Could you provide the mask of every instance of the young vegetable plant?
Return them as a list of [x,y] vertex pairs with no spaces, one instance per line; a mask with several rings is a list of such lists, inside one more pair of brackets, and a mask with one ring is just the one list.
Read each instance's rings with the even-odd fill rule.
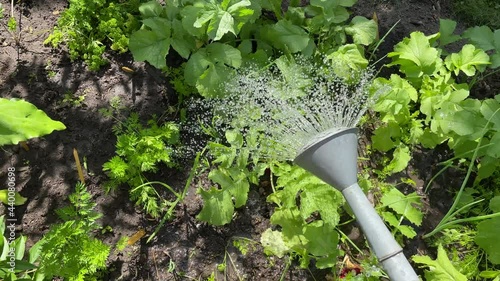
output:
[[340,219],[340,209],[344,204],[344,198],[338,191],[323,182],[308,172],[297,166],[292,166],[285,163],[274,163],[271,167],[272,173],[278,177],[273,193],[268,196],[268,201],[277,205],[271,217],[271,223],[280,227],[280,230],[267,229],[262,235],[261,242],[266,252],[281,257],[288,254],[298,257],[302,268],[308,268],[311,258],[316,259],[316,267],[321,268],[333,267],[336,263],[337,258],[340,254],[338,247],[339,235],[335,228],[338,224]]
[[91,70],[98,70],[108,62],[103,55],[109,45],[111,50],[123,53],[128,50],[129,35],[134,31],[140,27],[137,18],[139,4],[145,1],[137,0],[124,1],[110,0],[70,0],[68,9],[62,12],[57,24],[53,31],[43,43],[48,44],[55,48],[62,44],[66,44],[69,50],[70,58],[73,60],[81,58],[86,62]]
[[153,217],[157,217],[166,209],[169,204],[167,200],[163,199],[155,188],[155,185],[160,185],[173,193],[177,197],[181,196],[166,184],[161,182],[151,182],[147,180],[145,173],[150,172],[157,172],[162,163],[167,167],[172,168],[176,166],[174,151],[176,146],[179,142],[179,127],[170,121],[159,126],[154,118],[148,121],[148,127],[144,127],[140,122],[138,114],[133,113],[123,122],[118,123],[112,128],[117,136],[116,151],[116,155],[103,165],[103,169],[111,179],[106,186],[108,192],[114,189],[119,185],[125,183],[130,186],[130,198],[138,205],[142,205],[144,210]]
[[251,184],[257,184],[260,177],[267,168],[267,164],[259,162],[258,158],[252,156],[252,148],[257,147],[257,139],[253,137],[247,137],[245,140],[241,133],[235,130],[228,130],[225,134],[225,138],[229,144],[228,146],[214,142],[208,143],[208,151],[212,160],[210,165],[215,165],[215,168],[209,172],[208,177],[215,185],[208,190],[201,188],[197,191],[203,199],[204,203],[203,208],[197,217],[200,220],[208,222],[214,225],[223,225],[229,223],[232,219],[235,209],[243,206],[246,204]]
[[[456,154],[469,159],[484,126],[492,118],[483,144],[499,142],[500,122],[492,115],[500,107],[499,96],[481,101],[468,97],[470,87],[475,83],[467,84],[458,82],[465,77],[474,79],[488,68],[499,67],[491,61],[496,60],[496,52],[490,56],[476,44],[465,44],[458,53],[452,53],[443,58],[444,50],[436,46],[439,41],[441,46],[457,40],[452,34],[453,29],[448,21],[442,21],[441,32],[427,37],[421,32],[413,32],[410,37],[397,44],[394,49],[388,56],[392,58],[392,63],[388,66],[397,66],[403,75],[393,74],[389,79],[378,78],[373,82],[376,89],[389,86],[391,90],[382,95],[373,110],[380,113],[382,124],[375,130],[372,138],[373,148],[384,152],[393,151],[393,160],[386,166],[385,173],[392,173],[402,171],[411,159],[410,148],[414,145],[419,144],[428,148],[432,148],[445,142]],[[478,170],[478,180],[490,176],[498,165],[500,153],[497,146],[491,146],[480,151],[481,163]],[[471,43],[481,43],[473,29],[465,33],[468,38],[477,38]]]
[[40,244],[39,270],[46,278],[61,277],[70,280],[88,280],[96,277],[97,272],[106,269],[106,262],[111,248],[98,239],[94,237],[93,231],[101,228],[97,221],[102,215],[94,210],[96,203],[92,201],[92,196],[87,190],[84,184],[78,182],[75,191],[69,197],[71,204],[63,208],[56,211],[63,221],[62,223],[51,226],[49,230],[37,244]]

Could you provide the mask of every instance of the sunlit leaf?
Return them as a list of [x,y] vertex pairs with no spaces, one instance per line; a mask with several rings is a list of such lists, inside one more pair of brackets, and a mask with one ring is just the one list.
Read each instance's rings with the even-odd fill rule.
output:
[[213,187],[209,190],[205,190],[200,187],[197,192],[202,196],[204,203],[203,207],[201,211],[197,216],[198,219],[204,221],[209,222],[214,225],[222,225],[226,224],[230,222],[234,211],[234,206],[231,197],[229,193],[219,189]]
[[[475,238],[475,241],[479,247],[481,247],[487,254],[488,260],[495,264],[500,264],[500,217],[496,217],[494,218],[485,220],[480,222],[477,226],[477,234]],[[498,213],[500,206],[498,201],[500,200],[496,200],[491,204]]]
[[55,121],[46,115],[46,113],[39,109],[34,105],[26,101],[18,99],[10,99],[0,98],[0,146],[10,144],[16,144],[20,141],[24,141],[36,137],[38,137],[52,133],[55,130],[62,130],[66,129],[65,125],[59,121]]
[[428,268],[428,270],[425,270],[425,274],[426,280],[454,281],[467,281],[466,276],[460,273],[453,265],[449,259],[442,245],[439,245],[438,248],[437,259],[433,260],[428,256],[413,256],[412,258],[415,263],[421,264]]
[[420,197],[416,193],[412,193],[405,195],[395,188],[391,188],[388,192],[384,193],[381,199],[382,203],[407,219],[414,224],[421,225],[423,216],[423,214],[421,210],[416,207],[421,206]]

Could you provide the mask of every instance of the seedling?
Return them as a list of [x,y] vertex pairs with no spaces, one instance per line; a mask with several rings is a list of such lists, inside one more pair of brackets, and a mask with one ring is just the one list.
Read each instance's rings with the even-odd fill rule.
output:
[[85,93],[81,95],[77,96],[71,92],[70,91],[66,91],[68,92],[65,92],[62,102],[64,104],[69,105],[73,107],[81,107],[85,99],[86,95]]

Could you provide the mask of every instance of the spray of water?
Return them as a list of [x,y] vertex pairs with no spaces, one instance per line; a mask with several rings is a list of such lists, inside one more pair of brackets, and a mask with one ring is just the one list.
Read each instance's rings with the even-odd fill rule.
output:
[[[296,71],[286,77],[277,67],[271,67],[264,70],[249,66],[239,71],[227,81],[223,89],[226,93],[223,98],[217,98],[203,101],[203,107],[210,109],[203,111],[210,114],[201,118],[210,121],[213,126],[221,131],[232,129],[238,130],[245,134],[259,134],[259,145],[257,149],[261,156],[281,160],[293,160],[300,151],[323,136],[345,128],[355,127],[366,110],[374,101],[377,95],[371,94],[367,91],[373,76],[371,71],[364,71],[352,74],[348,77],[341,78],[336,75],[334,66],[326,64],[319,66],[308,61],[302,59],[296,65]],[[193,105],[199,108],[201,104]]]

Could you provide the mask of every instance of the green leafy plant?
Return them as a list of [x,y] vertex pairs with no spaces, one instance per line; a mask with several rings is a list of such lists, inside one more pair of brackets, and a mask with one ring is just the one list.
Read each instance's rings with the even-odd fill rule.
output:
[[44,42],[44,44],[49,44],[54,48],[63,43],[67,45],[71,59],[75,59],[82,58],[88,65],[91,70],[97,70],[108,62],[102,55],[108,46],[114,51],[122,53],[128,51],[128,39],[130,34],[140,27],[137,19],[136,19],[138,8],[142,1],[140,0],[122,1],[110,0],[70,0],[68,9],[62,12],[57,24],[53,31]]
[[242,134],[236,131],[228,130],[225,134],[225,138],[229,144],[228,146],[214,142],[208,143],[208,150],[212,158],[211,165],[218,165],[208,173],[208,177],[215,185],[208,190],[201,188],[197,191],[203,199],[204,205],[197,217],[200,220],[208,222],[214,225],[223,225],[229,223],[233,216],[235,209],[245,205],[247,200],[250,187],[251,184],[257,184],[259,178],[264,172],[267,167],[266,163],[259,163],[258,157],[252,157],[251,152],[252,148],[257,147],[257,139],[253,137],[244,138]]
[[417,233],[415,231],[412,226],[404,224],[403,223],[405,219],[417,226],[421,225],[423,217],[423,212],[419,209],[422,205],[420,198],[415,192],[405,195],[396,188],[392,186],[385,192],[383,194],[380,200],[383,207],[389,207],[380,212],[381,216],[393,229],[393,236],[396,232],[399,232],[406,237],[411,239],[415,237]]
[[[380,114],[382,125],[375,130],[372,138],[373,148],[384,152],[393,151],[393,158],[384,169],[384,173],[388,174],[401,171],[406,167],[410,159],[410,148],[414,145],[419,144],[428,148],[434,148],[437,144],[446,143],[454,150],[456,155],[469,158],[484,126],[491,119],[486,136],[483,140],[486,143],[497,141],[498,121],[494,115],[499,106],[498,97],[481,101],[468,97],[470,88],[477,77],[487,69],[494,67],[489,60],[495,59],[496,53],[490,56],[476,44],[465,44],[458,53],[451,53],[442,59],[443,49],[435,45],[443,46],[459,39],[453,35],[454,23],[450,21],[442,21],[440,33],[428,36],[416,31],[395,46],[394,52],[388,53],[393,62],[388,66],[397,66],[404,77],[393,73],[389,79],[377,78],[374,82],[374,88],[388,87],[392,89],[383,94],[373,109]],[[478,180],[488,177],[496,169],[499,152],[492,146],[487,149],[481,150],[479,155],[482,162],[478,170]],[[472,29],[467,33],[469,38],[475,38],[472,43],[482,42],[478,33]],[[472,81],[468,84],[458,82],[465,77],[471,77]]]
[[428,268],[425,272],[425,279],[431,281],[435,280],[452,281],[465,281],[468,279],[456,269],[450,261],[443,247],[440,244],[438,248],[437,259],[433,261],[430,257],[426,256],[412,256],[413,261],[424,266]]
[[266,252],[282,258],[287,253],[299,257],[301,267],[308,267],[311,258],[316,259],[316,267],[321,268],[333,267],[340,253],[337,247],[339,240],[339,236],[335,228],[338,224],[340,219],[339,209],[344,205],[343,196],[337,191],[317,178],[301,168],[284,163],[276,163],[271,166],[273,174],[278,177],[274,192],[268,196],[268,201],[277,205],[271,217],[271,223],[280,227],[280,230],[267,229],[261,236],[261,242]]
[[[469,209],[473,206],[483,201],[484,199],[469,202],[463,206],[459,205],[466,186],[473,170],[474,164],[481,146],[483,135],[478,140],[477,144],[468,167],[466,175],[451,207],[433,231],[423,236],[425,239],[437,233],[442,230],[456,225],[462,223],[485,220],[486,219],[495,219],[493,220],[488,220],[488,224],[494,223],[498,223],[500,215],[500,207],[496,205],[500,203],[497,197],[490,200],[490,209],[496,213],[488,215],[481,215],[473,217],[458,219],[458,215]],[[491,237],[497,234],[495,230],[488,227],[484,227],[481,234],[484,236],[489,236]],[[451,165],[446,165],[439,173],[447,169]],[[487,123],[481,132],[484,133],[487,129]],[[485,240],[480,240],[482,245],[487,246],[482,242]],[[500,112],[500,109],[496,110]]]
[[58,121],[53,120],[31,103],[18,99],[10,99],[0,98],[0,145],[12,144],[16,144],[34,137],[38,137],[49,134],[55,130],[62,130],[66,129],[65,125]]
[[35,264],[40,254],[40,245],[36,244],[30,248],[28,259],[25,259],[25,253],[27,237],[22,235],[16,238],[9,235],[4,237],[5,230],[7,229],[11,232],[15,232],[15,226],[10,225],[6,225],[5,217],[2,215],[0,218],[0,233],[2,234],[0,238],[0,247],[1,251],[0,256],[0,278],[3,280],[40,280],[41,275],[36,272],[37,268]]
[[64,95],[62,102],[64,104],[66,104],[73,107],[81,107],[86,97],[86,95],[85,93],[81,95],[77,96],[72,93],[73,92],[67,91]]
[[[347,1],[327,3],[323,1],[313,1],[304,7],[292,1],[286,13],[281,11],[281,5],[268,1],[200,0],[183,2],[167,1],[163,6],[154,1],[143,4],[139,9],[142,16],[142,28],[130,36],[130,49],[136,60],[149,62],[154,66],[162,69],[166,67],[165,56],[173,49],[183,58],[187,60],[184,72],[185,80],[190,86],[194,86],[202,96],[211,97],[221,95],[219,87],[231,72],[248,62],[266,65],[268,58],[277,55],[299,53],[309,56],[324,50],[328,56],[341,45],[347,42],[347,36],[352,37],[354,44],[369,45],[377,39],[377,26],[375,21],[360,17],[355,17],[350,24],[343,24],[349,19],[349,13],[346,8],[352,6],[356,1]],[[346,62],[349,56],[363,51],[361,47],[351,48],[333,56],[342,56]],[[269,14],[261,11],[274,11],[274,17],[269,17]]]
[[153,217],[158,217],[168,204],[158,193],[153,185],[159,185],[173,192],[169,186],[160,182],[150,182],[146,179],[145,172],[157,172],[161,163],[171,168],[176,166],[174,155],[174,148],[179,142],[179,129],[177,125],[171,122],[160,125],[153,119],[148,121],[148,127],[144,127],[140,122],[139,117],[136,113],[132,113],[124,122],[119,122],[114,127],[114,131],[117,136],[116,155],[103,165],[103,169],[111,179],[106,185],[107,191],[114,189],[119,185],[125,183],[131,187],[130,194],[131,199],[139,205],[142,205],[145,211]]
[[61,218],[65,222],[51,226],[49,230],[39,242],[41,244],[39,265],[39,270],[47,277],[62,277],[68,280],[82,281],[91,279],[100,270],[105,270],[106,266],[106,261],[110,251],[110,247],[92,235],[92,231],[100,229],[100,225],[95,221],[103,215],[94,210],[96,205],[91,196],[86,189],[85,185],[77,182],[75,192],[68,197],[72,204],[56,211]]
[[[11,12],[6,24],[2,21],[0,24],[5,30],[8,34],[9,33],[14,40],[16,44],[19,44],[20,36],[20,30],[18,33],[18,24],[16,19],[14,15],[15,10],[14,9],[14,0],[11,0],[11,6],[10,8]],[[0,19],[1,21],[4,17],[4,13],[5,11],[1,3],[0,5]]]

